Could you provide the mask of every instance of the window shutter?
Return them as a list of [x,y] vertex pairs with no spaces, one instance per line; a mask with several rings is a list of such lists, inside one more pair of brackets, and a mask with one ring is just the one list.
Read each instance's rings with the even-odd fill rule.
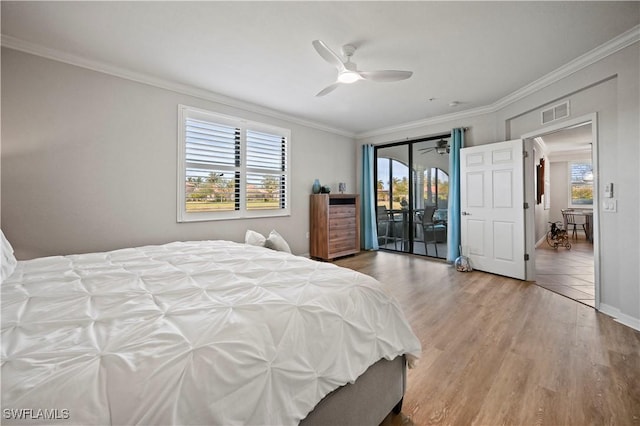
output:
[[287,148],[286,137],[247,129],[246,144],[246,167],[247,173],[246,186],[247,210],[266,209],[282,209],[286,207],[287,202],[286,198],[287,188],[286,174],[287,170]]
[[238,170],[240,163],[240,129],[235,127],[191,118],[187,118],[185,123],[186,183],[186,212],[209,211],[240,210],[240,176]]

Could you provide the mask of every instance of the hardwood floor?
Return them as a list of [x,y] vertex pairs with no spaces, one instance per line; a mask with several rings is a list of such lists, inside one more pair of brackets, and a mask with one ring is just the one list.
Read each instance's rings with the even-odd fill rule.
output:
[[545,242],[536,247],[536,284],[555,292],[578,301],[592,307],[595,305],[594,268],[593,245],[587,241],[584,235],[578,235],[577,239],[570,239],[572,246],[569,251],[562,247],[554,249]]
[[477,271],[461,273],[447,263],[416,256],[383,252],[365,252],[335,261],[339,265],[357,270],[377,278],[398,300],[423,347],[422,356],[417,367],[408,371],[408,383],[401,415],[389,415],[382,425],[537,425],[640,424],[640,333],[589,307],[533,284]]

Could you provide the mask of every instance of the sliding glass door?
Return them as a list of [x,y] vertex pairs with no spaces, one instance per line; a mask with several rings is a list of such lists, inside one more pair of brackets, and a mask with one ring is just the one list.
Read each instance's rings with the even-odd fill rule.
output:
[[380,248],[399,251],[410,251],[409,222],[409,207],[410,195],[409,191],[410,179],[406,147],[391,147],[380,150],[376,160],[377,170],[376,180],[377,196],[377,213],[379,242]]
[[447,143],[445,139],[423,141],[412,144],[413,153],[413,169],[416,176],[415,189],[416,187],[415,207],[417,222],[413,252],[439,258],[446,258],[447,248],[447,209],[448,205],[449,181],[447,172],[449,160],[448,156]]
[[448,182],[448,155],[447,147],[448,135],[441,137],[427,138],[420,140],[380,146],[376,148],[377,222],[380,249],[418,254],[441,258],[446,258]]

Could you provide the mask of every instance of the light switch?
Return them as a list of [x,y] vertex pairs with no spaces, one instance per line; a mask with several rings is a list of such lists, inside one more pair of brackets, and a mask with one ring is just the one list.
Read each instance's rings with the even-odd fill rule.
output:
[[603,211],[606,212],[617,212],[617,200],[612,198],[610,199],[605,199],[603,202]]
[[613,183],[609,183],[605,186],[604,193],[604,197],[607,198],[613,198],[614,194],[614,188],[613,190],[614,185]]

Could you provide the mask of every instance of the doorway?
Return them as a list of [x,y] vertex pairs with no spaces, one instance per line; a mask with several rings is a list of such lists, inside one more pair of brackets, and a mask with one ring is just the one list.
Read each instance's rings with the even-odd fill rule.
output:
[[422,138],[415,140],[376,146],[375,151],[375,164],[374,177],[376,185],[378,245],[381,249],[416,254],[431,257],[445,259],[447,254],[447,230],[449,148],[448,143],[450,134]]
[[[533,210],[535,227],[534,280],[540,286],[595,308],[599,306],[598,254],[597,163],[597,142],[596,119],[595,114],[575,119],[557,126],[544,129],[524,137],[533,140],[534,152],[534,160],[537,164],[540,158],[544,158],[545,170],[544,182],[535,182],[544,186],[541,204],[536,204]],[[570,251],[564,247],[552,248],[545,239],[551,223],[559,223],[568,230],[571,247]],[[566,224],[568,215],[572,215],[576,225]]]

